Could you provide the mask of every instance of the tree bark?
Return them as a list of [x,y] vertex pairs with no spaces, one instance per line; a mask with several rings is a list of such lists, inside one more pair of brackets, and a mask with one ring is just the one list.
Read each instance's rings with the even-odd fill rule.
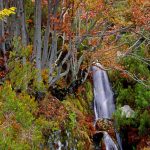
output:
[[35,0],[35,26],[34,41],[34,52],[36,55],[36,67],[38,70],[38,81],[41,81],[42,80],[41,73],[41,43],[42,45],[41,38],[41,0]]
[[[8,69],[7,66],[7,59],[6,55],[5,42],[5,36],[4,25],[4,21],[2,20],[0,20],[0,38],[2,38],[3,39],[1,43],[0,42],[0,47],[2,50],[4,61],[5,69],[7,70]],[[3,0],[0,0],[0,10],[3,10],[4,6],[3,8]]]
[[[27,32],[26,27],[25,16],[24,1],[25,0],[19,0],[20,13],[20,17],[21,29],[21,33],[22,45],[24,49],[24,51],[27,46]],[[26,58],[24,55],[23,60],[23,64],[26,64]]]
[[52,35],[52,42],[51,51],[49,63],[49,83],[51,83],[52,77],[53,79],[52,75],[55,68],[55,61],[57,57],[57,38],[56,31],[54,31]]
[[13,6],[17,8],[17,10],[16,15],[13,15],[12,18],[9,18],[8,21],[10,29],[10,33],[9,31],[11,37],[9,38],[12,39],[15,37],[19,37],[21,33],[21,22],[19,21],[22,21],[18,18],[20,18],[20,8],[19,1],[18,0],[14,0],[12,1],[13,3],[12,7]]
[[[55,71],[55,61],[57,58],[57,31],[55,29],[56,26],[55,21],[52,25],[53,29],[52,36],[52,42],[51,51],[49,63],[49,83],[50,85],[53,78],[52,74],[53,74],[54,69]],[[53,10],[53,12],[52,13],[54,18],[56,18],[56,15],[59,4],[59,0],[56,0],[53,7],[54,7]]]
[[42,56],[42,68],[45,68],[47,64],[48,56],[48,46],[49,42],[50,28],[50,21],[51,7],[51,0],[48,0],[48,15],[47,24],[44,37],[44,46]]
[[26,28],[25,15],[24,2],[24,0],[19,0],[20,11],[21,17],[20,15],[21,29],[21,34],[22,40],[22,44],[25,48],[27,45],[27,32]]

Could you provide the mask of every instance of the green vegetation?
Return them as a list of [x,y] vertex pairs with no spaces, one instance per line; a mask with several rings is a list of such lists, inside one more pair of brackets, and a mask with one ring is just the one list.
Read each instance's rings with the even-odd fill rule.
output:
[[37,105],[33,98],[30,97],[30,96],[23,92],[17,95],[15,91],[13,90],[10,82],[6,82],[0,92],[0,104],[1,102],[0,109],[0,127],[0,148],[3,149],[17,149],[15,150],[24,149],[38,149],[39,146],[42,141],[42,133],[40,127],[35,121],[35,117],[34,114],[37,108]]
[[[149,73],[150,75],[150,71],[148,68],[149,65],[142,62],[138,60],[133,59],[131,56],[128,57],[121,60],[125,67],[130,73],[131,74],[124,73],[124,74],[117,72],[111,73],[111,77],[113,84],[114,89],[116,92],[116,98],[117,110],[115,114],[115,117],[118,123],[119,128],[120,127],[127,126],[137,127],[139,130],[139,134],[143,134],[147,133],[147,129],[150,128],[149,120],[150,116],[149,114],[150,94],[150,88],[149,90],[150,82],[149,83],[150,79]],[[121,116],[120,107],[124,106],[125,105],[129,105],[135,112],[135,117],[133,118],[126,118]],[[146,53],[146,49],[149,47],[144,47],[142,44],[133,55],[141,54],[137,56],[143,57],[147,57],[150,56]],[[144,82],[140,81],[144,80]]]

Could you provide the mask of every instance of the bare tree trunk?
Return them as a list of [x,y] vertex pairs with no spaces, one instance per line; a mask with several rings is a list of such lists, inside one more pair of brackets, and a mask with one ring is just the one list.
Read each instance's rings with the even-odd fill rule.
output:
[[[5,69],[7,70],[8,69],[7,66],[7,59],[6,55],[5,42],[5,36],[4,25],[4,21],[2,20],[0,20],[0,38],[4,39],[2,41],[2,43],[0,43],[0,47],[2,50],[3,55],[4,59]],[[0,0],[0,10],[3,10],[3,0]]]
[[[57,58],[57,34],[55,28],[56,26],[55,21],[52,26],[53,26],[53,30],[54,30],[52,33],[52,42],[51,51],[49,63],[49,83],[50,85],[53,77],[53,75],[52,77],[53,72],[55,69],[55,61]],[[54,4],[53,13],[53,17],[55,18],[56,17],[57,9],[59,4],[59,0],[56,0]]]
[[49,63],[49,83],[51,83],[52,77],[53,79],[52,75],[55,68],[55,61],[57,57],[57,38],[56,31],[53,31],[52,36],[52,40],[51,53]]
[[48,47],[49,41],[50,27],[50,21],[51,7],[51,0],[48,0],[48,15],[47,24],[44,37],[44,46],[42,56],[42,68],[46,68],[45,67],[47,63],[48,55]]
[[[19,0],[20,12],[20,16],[21,28],[21,32],[22,44],[23,48],[26,48],[27,46],[27,31],[26,33],[27,30],[26,29],[25,16],[24,1],[25,0]],[[26,64],[26,58],[24,55],[23,60],[23,64]]]
[[13,39],[15,37],[19,37],[21,33],[21,24],[20,20],[21,22],[20,17],[20,8],[19,1],[17,0],[13,0],[12,2],[12,6],[17,8],[17,10],[16,15],[14,15],[10,18],[8,18],[8,25],[10,29],[9,28],[10,32],[9,30],[10,38],[11,39]]
[[69,48],[71,52],[71,59],[70,57],[71,61],[71,69],[72,77],[72,81],[77,80],[78,76],[78,73],[81,65],[83,61],[83,56],[82,54],[78,60],[77,51],[77,50],[75,46],[75,42],[72,42],[70,38],[69,47]]
[[27,35],[26,28],[25,15],[24,2],[24,0],[19,0],[20,11],[21,17],[20,15],[21,29],[21,34],[22,40],[22,44],[25,48],[27,45]]
[[41,72],[41,43],[42,45],[41,38],[41,0],[35,0],[35,26],[34,41],[34,53],[36,53],[36,66],[38,70],[38,81],[42,81]]

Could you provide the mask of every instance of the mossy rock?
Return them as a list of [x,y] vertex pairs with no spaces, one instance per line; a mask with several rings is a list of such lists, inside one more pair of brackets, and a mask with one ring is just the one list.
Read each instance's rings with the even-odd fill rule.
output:
[[104,131],[108,132],[108,134],[112,137],[114,138],[112,139],[116,139],[116,135],[114,127],[112,120],[108,119],[98,119],[95,126],[97,131]]

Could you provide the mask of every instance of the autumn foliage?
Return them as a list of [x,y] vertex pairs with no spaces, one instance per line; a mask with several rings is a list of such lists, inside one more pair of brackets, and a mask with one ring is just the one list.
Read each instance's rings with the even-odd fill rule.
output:
[[[129,136],[133,133],[142,141],[146,136],[146,132],[149,131],[149,103],[150,95],[149,93],[150,79],[149,73],[150,69],[149,61],[150,53],[149,49],[150,25],[150,8],[149,0],[129,0],[125,1],[119,0],[40,0],[6,0],[8,1],[1,0],[0,7],[0,149],[34,149],[38,149],[42,145],[46,150],[51,141],[56,149],[58,146],[54,139],[50,141],[59,131],[62,136],[61,141],[68,140],[70,150],[75,143],[77,149],[84,149],[88,150],[92,144],[92,137],[95,132],[94,124],[92,77],[93,72],[90,69],[92,65],[96,65],[97,62],[102,65],[101,69],[108,71],[108,72],[116,98],[116,106],[117,110],[114,116],[117,121],[119,127],[124,127],[133,126],[133,128],[129,128]],[[122,119],[118,110],[120,106],[129,104],[135,110],[137,117],[133,120]],[[135,140],[132,135],[129,139],[133,142]],[[54,95],[52,89],[56,89]],[[71,135],[68,139],[67,134]],[[137,131],[136,135],[133,131]]]

